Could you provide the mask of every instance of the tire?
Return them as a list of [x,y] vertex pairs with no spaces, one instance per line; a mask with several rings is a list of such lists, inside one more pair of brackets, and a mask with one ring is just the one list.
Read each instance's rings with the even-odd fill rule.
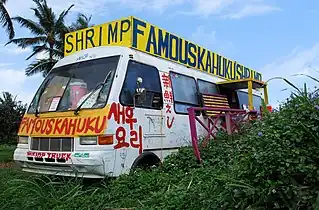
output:
[[131,169],[134,170],[138,168],[142,169],[147,170],[151,169],[153,167],[157,167],[161,162],[161,161],[154,153],[150,152],[146,152],[144,153],[143,153],[137,158],[136,159],[132,165]]

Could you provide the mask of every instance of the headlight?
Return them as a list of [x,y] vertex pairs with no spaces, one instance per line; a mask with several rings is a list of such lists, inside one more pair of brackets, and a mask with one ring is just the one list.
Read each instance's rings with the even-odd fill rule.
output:
[[18,139],[18,143],[21,144],[28,144],[28,137],[26,136],[19,136]]
[[83,145],[96,145],[97,143],[97,136],[83,136],[85,137],[80,137],[80,144]]

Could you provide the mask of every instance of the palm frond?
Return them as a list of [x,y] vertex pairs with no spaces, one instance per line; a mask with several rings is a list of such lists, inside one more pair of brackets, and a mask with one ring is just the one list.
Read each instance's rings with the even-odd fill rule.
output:
[[18,16],[17,17],[13,17],[12,19],[18,22],[22,28],[23,27],[28,28],[31,32],[32,33],[36,35],[43,35],[45,34],[45,30],[37,23],[29,19],[26,19],[22,17]]
[[67,14],[68,14],[72,7],[74,7],[74,4],[72,4],[68,9],[62,12],[61,13],[59,16],[59,18],[57,20],[55,25],[56,29],[57,32],[64,27],[64,19]]
[[92,16],[91,14],[89,17],[81,13],[79,13],[77,18],[75,22],[70,26],[70,30],[73,31],[74,31],[86,28],[93,26],[93,24],[90,24],[90,23]]
[[6,33],[9,35],[9,39],[10,39],[14,38],[15,34],[13,24],[9,14],[5,6],[4,5],[6,1],[2,1],[0,4],[0,22],[5,29]]
[[28,60],[35,55],[42,52],[46,50],[46,44],[43,44],[45,45],[35,46],[33,48],[33,53],[29,56],[25,59]]
[[13,39],[6,43],[5,45],[7,45],[11,43],[13,43],[24,49],[24,48],[37,44],[45,43],[47,39],[45,36],[40,36],[38,37],[23,38],[19,38]]
[[34,11],[34,15],[40,20],[42,19],[42,15],[41,14],[37,8],[32,8],[30,9]]
[[42,3],[47,2],[44,0],[45,1],[39,0],[32,0],[35,2],[36,6],[36,8],[32,8],[30,9],[34,10],[35,15],[38,19],[41,26],[44,26],[41,24],[41,20],[43,20],[45,16],[44,9]]
[[39,53],[44,52],[45,52],[52,55],[52,57],[56,59],[60,59],[63,58],[63,51],[57,50],[59,49],[54,49],[53,47],[53,49],[49,47],[45,44],[45,45],[38,46],[34,46],[33,48],[33,52],[27,59],[27,60],[33,56]]
[[319,83],[319,79],[316,78],[309,75],[303,74],[295,74],[292,76],[305,76]]
[[38,8],[42,8],[42,3],[46,3],[46,0],[33,0],[33,1],[37,6]]
[[34,63],[29,64],[27,68],[26,67],[26,72],[25,72],[27,76],[30,76],[35,74],[38,73],[42,72],[44,77],[45,75],[49,74],[48,73],[56,63],[58,61],[54,59],[52,61],[49,59],[38,59],[33,62]]
[[48,51],[51,51],[53,57],[57,59],[62,59],[64,56],[64,51],[62,51],[59,49],[53,49],[55,48],[51,49],[47,48]]
[[60,40],[58,40],[56,41],[54,46],[55,50],[59,51],[61,54],[59,54],[61,59],[62,58],[64,57],[64,40],[63,42],[61,38]]
[[288,80],[286,78],[280,77],[274,77],[270,79],[265,82],[265,84],[267,84],[272,80],[277,80],[275,79],[279,80],[277,79],[285,81],[286,83],[292,87],[297,90],[298,93],[302,94],[301,90],[296,86]]
[[51,32],[52,33],[54,31],[56,19],[54,12],[53,13],[52,8],[49,7],[46,2],[45,2],[43,6],[43,9],[44,15],[42,20],[40,20],[42,23],[44,28],[45,27],[47,31],[47,32]]
[[48,6],[46,0],[32,0],[35,2],[36,6],[36,8],[32,8],[30,9],[34,10],[35,14],[39,21],[39,23],[44,29],[47,33],[51,32],[54,26],[54,21],[55,21],[54,17],[56,16],[52,15],[53,12],[51,8],[49,7]]

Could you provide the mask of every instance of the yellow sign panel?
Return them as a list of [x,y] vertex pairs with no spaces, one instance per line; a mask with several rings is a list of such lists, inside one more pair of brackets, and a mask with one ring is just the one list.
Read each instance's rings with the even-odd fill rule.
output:
[[[81,136],[102,135],[107,127],[109,119],[108,118],[109,109],[110,105],[106,105],[106,107],[100,110],[83,110],[80,116],[72,116],[73,113],[60,113],[55,112],[51,113],[45,113],[41,114],[41,117],[36,117],[32,114],[28,114],[24,116],[20,124],[18,135],[22,136],[43,137],[48,137],[71,136]],[[65,116],[67,114],[70,116]]]
[[255,71],[249,68],[202,47],[192,42],[179,37],[155,26],[134,17],[130,17],[108,23],[107,23],[90,28],[70,33],[65,36],[65,55],[69,55],[77,51],[93,47],[102,46],[125,46],[168,60],[209,73],[228,80],[235,80],[249,78],[261,81],[262,77],[261,73]]
[[88,28],[80,30],[66,34],[65,39],[65,47],[64,52],[65,56],[66,56],[78,51],[94,47],[103,46],[125,46],[129,47],[131,39],[131,20],[127,18],[125,19],[119,20],[103,24]]

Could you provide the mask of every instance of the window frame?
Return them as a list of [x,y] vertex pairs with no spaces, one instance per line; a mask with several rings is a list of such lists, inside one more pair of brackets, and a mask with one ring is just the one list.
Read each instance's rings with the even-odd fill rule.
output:
[[207,81],[202,79],[197,79],[198,93],[201,94],[203,93],[200,92],[199,83],[200,82],[204,82],[212,84],[216,86],[218,93],[219,94],[220,94],[220,90],[217,84],[212,82]]
[[[248,97],[248,93],[244,91],[241,90],[237,90],[239,91],[236,91],[236,97],[238,104],[241,110],[242,109],[244,108],[240,107],[239,97],[238,92],[240,92],[246,94],[247,94],[247,99]],[[263,98],[263,97],[259,95],[253,93],[252,96],[255,97],[259,97],[261,100],[262,102]],[[248,100],[247,102],[247,107],[248,105]],[[259,111],[257,108],[256,111]],[[254,97],[253,100],[254,102]]]
[[[65,65],[54,67],[50,70],[47,76],[47,77],[51,75],[49,74],[56,68],[63,67],[71,65],[77,65],[84,62],[89,61],[103,59],[115,57],[118,57],[118,62],[114,73],[112,79],[111,83],[111,87],[109,90],[108,95],[104,104],[105,105],[97,108],[83,108],[81,107],[80,111],[83,111],[88,110],[93,111],[101,109],[104,109],[108,103],[108,101],[110,97],[111,89],[113,88],[113,84],[116,77],[116,75],[120,66],[121,61],[122,59],[122,55],[120,54],[115,54],[113,55],[106,56],[104,57],[100,57],[89,60],[85,60],[67,64],[68,65]],[[37,112],[29,112],[30,108],[31,108],[31,104],[35,98],[39,91],[44,91],[39,89],[46,82],[50,83],[53,78],[53,77],[49,79],[51,80],[46,81],[45,82],[46,78],[44,78],[41,84],[38,88],[31,101],[26,111],[26,114],[34,114]],[[39,114],[44,114],[57,112],[60,113],[73,112],[76,110],[55,110],[57,111],[53,111],[39,112]],[[102,82],[105,82],[106,78],[106,75],[104,79]],[[59,106],[61,101],[59,101],[58,108]],[[63,95],[63,97],[65,93],[64,91]],[[69,83],[71,80],[68,82]]]
[[154,68],[157,72],[160,89],[160,93],[162,105],[163,106],[159,108],[153,107],[145,107],[141,105],[135,105],[135,108],[145,109],[156,110],[162,110],[164,107],[163,92],[162,85],[160,77],[160,72],[158,68],[156,66],[152,65],[139,61],[138,61],[134,59],[129,59],[127,63],[126,68],[125,76],[123,82],[121,86],[121,90],[119,94],[118,100],[121,105],[123,106],[130,107],[134,107],[134,103],[133,105],[126,104],[122,102],[121,97],[123,90],[124,85],[126,80],[128,76],[128,71],[130,63],[130,62],[134,62],[142,65]]
[[[177,103],[181,104],[188,105],[195,107],[201,107],[201,103],[199,99],[199,91],[197,81],[195,77],[180,73],[173,71],[169,71],[170,80],[172,81],[171,74],[172,73],[183,76],[193,79],[195,83],[196,89],[197,102],[198,102],[197,106],[194,106],[194,104],[182,102],[178,102],[177,100]],[[177,112],[176,110],[176,101],[174,95],[174,87],[173,82],[171,82],[172,86],[173,100],[174,107],[174,111],[176,114],[183,115],[188,115],[188,113],[181,112]],[[197,116],[201,115],[200,112],[196,111],[195,113]]]

